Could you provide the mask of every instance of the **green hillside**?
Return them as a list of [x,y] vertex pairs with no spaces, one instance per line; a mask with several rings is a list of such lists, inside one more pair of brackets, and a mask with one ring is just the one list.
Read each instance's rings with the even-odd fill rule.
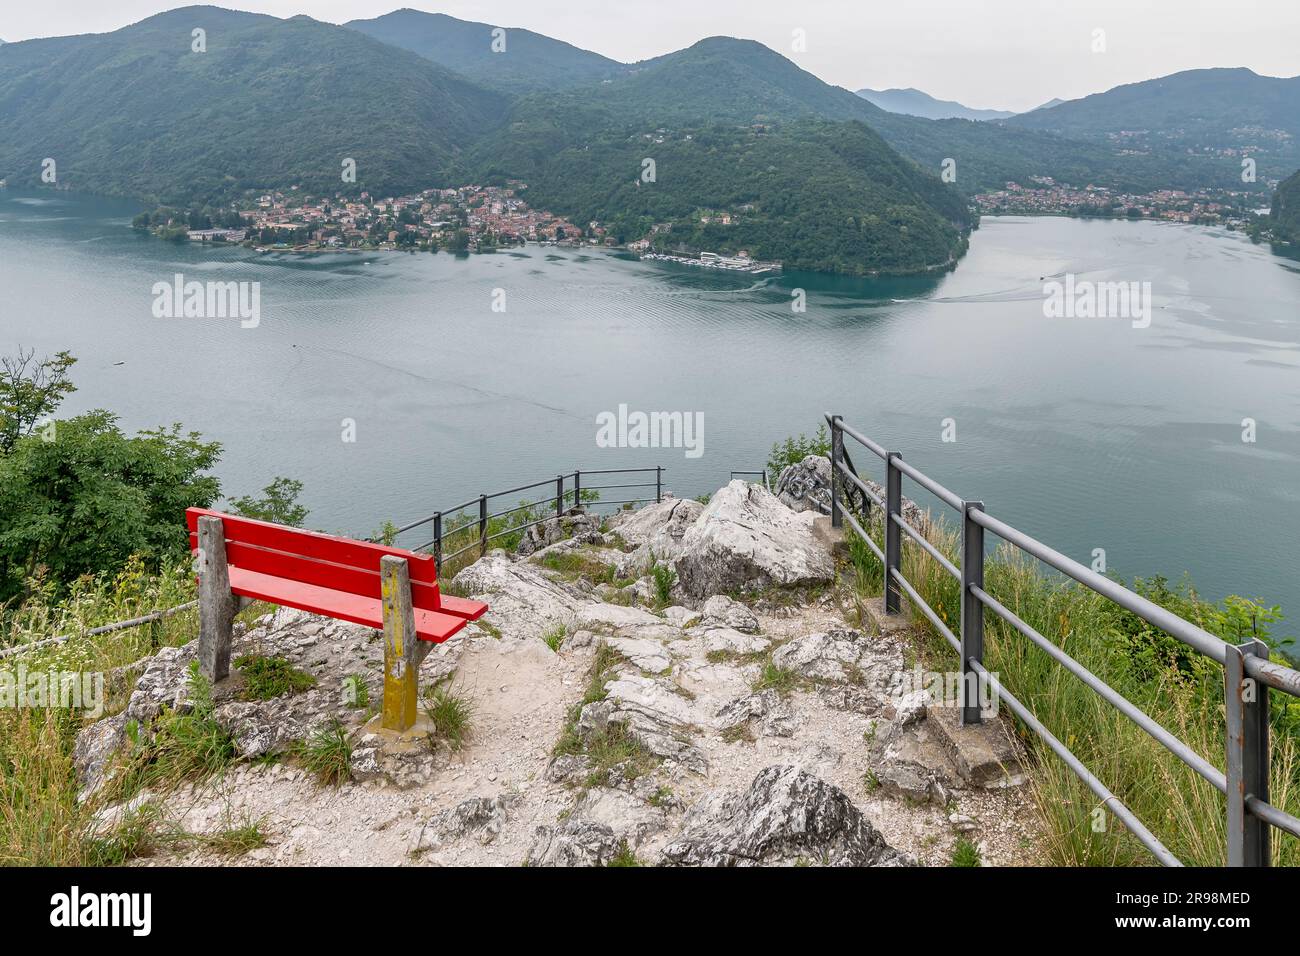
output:
[[[42,158],[56,159],[59,187],[168,200],[225,195],[249,188],[300,183],[310,187],[342,188],[341,163],[346,157],[357,160],[358,188],[381,192],[438,184],[463,148],[501,119],[507,100],[414,55],[349,30],[300,17],[284,20],[204,6],[164,13],[110,34],[26,41],[4,45],[0,53],[0,174],[15,184],[38,184]],[[207,53],[191,52],[191,29],[206,29]]]
[[[589,112],[548,111],[543,120],[530,108],[527,121],[519,119],[498,139],[484,145],[483,170],[500,178],[519,177],[531,184],[526,196],[534,205],[562,212],[579,222],[601,220],[621,242],[646,237],[654,224],[673,223],[671,231],[654,235],[655,247],[667,251],[747,251],[757,258],[782,260],[787,267],[851,273],[908,272],[944,264],[960,253],[971,218],[961,195],[896,154],[865,124],[804,120],[761,129],[734,126],[646,127],[601,127],[576,137],[575,131],[594,119]],[[704,213],[732,213],[733,224],[701,224]],[[655,182],[642,181],[643,160],[655,160]]]
[[1162,156],[1171,160],[1189,152],[1216,160],[1239,178],[1241,154],[1257,158],[1259,179],[1283,177],[1300,166],[1300,76],[1288,78],[1261,76],[1246,68],[1191,70],[1156,79],[1120,86],[1108,91],[1014,117],[1005,125],[1108,143],[1141,155]]
[[[789,267],[854,273],[907,272],[945,264],[961,251],[970,217],[963,194],[899,155],[862,120],[882,111],[844,90],[827,85],[759,43],[713,37],[677,53],[636,64],[625,77],[581,90],[525,97],[516,104],[506,124],[472,153],[471,168],[488,177],[527,181],[529,201],[581,221],[600,220],[622,241],[648,237],[654,224],[673,226],[653,234],[656,248],[687,251],[749,252],[757,258],[781,260]],[[702,222],[712,211],[734,214],[730,225]],[[640,181],[645,159],[655,161],[655,182]]]
[[382,42],[417,53],[431,61],[481,83],[516,92],[564,88],[593,83],[618,75],[625,69],[624,65],[600,55],[525,29],[505,27],[504,50],[495,53],[492,47],[494,25],[461,20],[441,14],[432,14],[409,9],[403,9],[372,19],[351,21],[345,25]]
[[1300,242],[1300,170],[1281,183],[1280,183],[1274,195],[1270,213],[1270,225],[1276,235],[1289,241]]
[[896,150],[936,176],[946,158],[956,160],[958,188],[969,193],[1044,176],[1075,185],[1095,184],[1139,192],[1165,187],[1240,186],[1239,169],[1194,157],[1132,157],[1105,143],[1083,142],[1052,133],[960,119],[934,120],[888,112],[857,95],[826,83],[774,51],[754,41],[713,36],[681,51],[633,65],[626,76],[594,87],[522,101],[519,106],[539,110],[557,106],[624,119],[634,118],[651,127],[710,122],[745,124],[785,122],[808,117],[865,122]]

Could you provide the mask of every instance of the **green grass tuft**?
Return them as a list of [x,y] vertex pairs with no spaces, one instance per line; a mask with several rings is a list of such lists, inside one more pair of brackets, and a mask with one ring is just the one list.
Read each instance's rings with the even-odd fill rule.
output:
[[243,655],[234,661],[244,680],[239,699],[246,701],[264,701],[292,693],[299,693],[316,686],[317,680],[313,675],[294,668],[286,658],[278,656]]
[[759,675],[752,686],[755,692],[773,688],[785,697],[800,686],[801,681],[797,672],[776,665],[769,656],[764,663]]
[[625,839],[620,842],[618,850],[615,856],[611,858],[607,866],[610,867],[638,867],[642,865]]
[[977,847],[966,838],[959,838],[954,846],[951,857],[950,865],[954,867],[977,867],[981,865],[981,856]]
[[352,778],[350,764],[352,749],[345,727],[336,717],[316,729],[297,747],[297,754],[304,768],[311,773],[323,784],[338,786]]
[[678,581],[677,573],[671,566],[655,559],[649,569],[654,588],[656,607],[662,608],[668,606],[672,600],[672,591]]
[[561,625],[557,626],[547,631],[542,638],[545,644],[554,652],[558,652],[567,635],[567,630],[565,626]]
[[469,700],[455,692],[450,679],[444,679],[431,687],[425,694],[425,713],[434,727],[430,735],[433,740],[445,742],[454,752],[463,749],[470,736],[474,708]]

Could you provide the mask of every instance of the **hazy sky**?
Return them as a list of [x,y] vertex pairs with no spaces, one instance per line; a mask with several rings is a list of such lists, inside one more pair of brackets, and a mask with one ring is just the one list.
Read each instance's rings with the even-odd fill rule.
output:
[[[300,13],[333,23],[376,16],[403,5],[497,25],[526,27],[623,61],[643,59],[681,48],[703,37],[721,34],[757,39],[825,80],[852,89],[914,86],[939,97],[985,108],[1027,109],[1053,97],[1070,98],[1190,68],[1245,65],[1260,73],[1281,76],[1300,75],[1300,0],[839,0],[506,0],[426,2],[415,0],[241,0],[220,5],[284,17]],[[112,30],[184,3],[153,0],[44,0],[36,4],[4,0],[0,21],[0,39],[9,40]],[[803,30],[807,49],[799,52],[792,45],[796,30]],[[1096,30],[1104,30],[1105,52],[1093,52]]]

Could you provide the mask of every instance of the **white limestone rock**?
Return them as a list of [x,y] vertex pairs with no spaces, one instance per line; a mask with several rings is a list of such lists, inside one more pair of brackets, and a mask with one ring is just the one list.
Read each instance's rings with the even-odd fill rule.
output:
[[697,520],[684,533],[675,566],[683,593],[697,600],[723,593],[761,590],[773,586],[794,586],[829,582],[834,577],[834,563],[827,545],[814,534],[815,514],[793,512],[763,487],[735,480],[715,494]]

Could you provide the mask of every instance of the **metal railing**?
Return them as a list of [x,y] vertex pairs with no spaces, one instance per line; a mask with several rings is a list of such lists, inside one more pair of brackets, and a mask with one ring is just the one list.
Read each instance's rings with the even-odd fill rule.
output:
[[766,489],[770,491],[771,487],[767,471],[765,470],[754,470],[750,471],[738,470],[734,470],[730,472],[730,478],[734,479],[740,476],[760,476],[763,484]]
[[[887,613],[898,613],[904,593],[960,656],[963,681],[961,723],[980,722],[979,682],[984,682],[1112,811],[1162,865],[1183,865],[1092,772],[984,667],[984,613],[987,608],[1074,675],[1226,797],[1227,860],[1230,866],[1269,866],[1271,826],[1300,837],[1300,819],[1269,804],[1269,693],[1257,691],[1259,684],[1300,698],[1300,672],[1269,660],[1267,646],[1259,640],[1231,644],[986,513],[983,502],[962,499],[833,414],[825,417],[831,429],[831,522],[837,528],[847,522],[884,566],[884,602]],[[984,590],[985,538],[986,531],[1097,593],[1222,666],[1225,673],[1226,773],[1222,772]],[[960,633],[955,635],[900,571],[904,533],[961,584]],[[962,525],[960,566],[953,563],[903,517],[902,479],[906,476],[959,513]],[[885,468],[884,499],[862,479],[845,449],[846,436],[882,460]],[[871,505],[883,509],[884,545],[883,551],[854,516],[855,507],[869,526]]]
[[[441,571],[443,563],[475,550],[482,556],[492,540],[515,534],[564,514],[568,508],[584,504],[585,493],[612,490],[633,494],[626,489],[654,489],[654,496],[630,497],[610,500],[588,497],[585,504],[593,508],[612,505],[621,506],[662,500],[664,466],[576,471],[490,494],[482,494],[459,505],[444,509],[392,531],[394,536],[428,525],[432,525],[432,539],[410,550],[433,552],[437,571]],[[489,503],[496,499],[542,488],[548,489],[546,495],[535,502],[523,502],[514,507],[492,512]],[[534,520],[512,525],[494,533],[489,533],[489,523],[495,519],[533,510],[541,507],[550,510]],[[596,484],[584,483],[584,478],[643,474],[654,473],[654,480]],[[444,544],[451,535],[462,535],[477,523],[478,536],[449,554],[444,554]],[[464,514],[476,506],[477,517]]]

